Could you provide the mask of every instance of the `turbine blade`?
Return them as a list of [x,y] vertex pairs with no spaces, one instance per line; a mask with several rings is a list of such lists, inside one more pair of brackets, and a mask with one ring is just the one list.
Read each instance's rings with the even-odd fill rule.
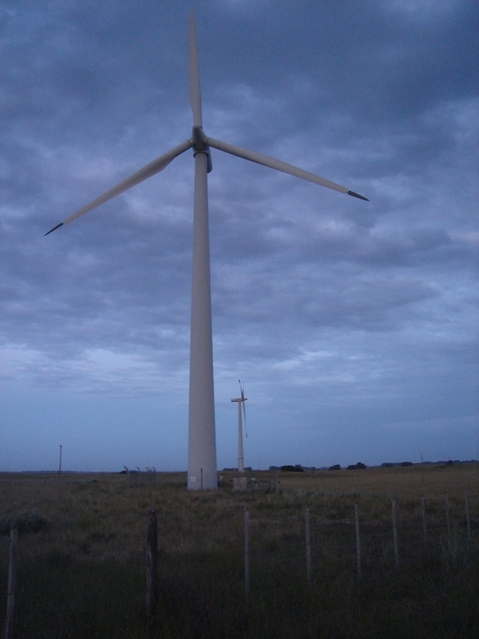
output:
[[368,201],[368,199],[349,190],[345,187],[335,183],[317,175],[304,170],[298,167],[257,152],[242,148],[208,137],[207,144],[212,147],[238,157],[266,166],[325,187],[346,194]]
[[247,430],[246,413],[245,404],[246,399],[244,393],[244,383],[243,381],[242,383],[240,379],[239,381],[241,396],[240,401],[242,405],[243,418],[245,426],[245,433],[246,437],[248,437]]
[[355,197],[362,200],[369,201],[368,198],[365,197],[350,190],[348,190],[347,194],[351,196]]
[[193,10],[190,15],[189,55],[189,97],[193,113],[193,127],[202,127],[202,108],[200,83],[198,54],[196,32],[196,24]]
[[59,228],[64,225],[63,221],[62,223],[60,223],[55,226],[50,230],[46,233],[45,234],[44,236],[46,236],[51,233],[55,230]]
[[161,171],[174,159],[192,146],[192,140],[187,140],[151,162],[138,171],[89,203],[68,217],[62,222],[58,224],[45,234],[45,236],[51,233],[58,228],[71,222],[117,196],[127,190]]

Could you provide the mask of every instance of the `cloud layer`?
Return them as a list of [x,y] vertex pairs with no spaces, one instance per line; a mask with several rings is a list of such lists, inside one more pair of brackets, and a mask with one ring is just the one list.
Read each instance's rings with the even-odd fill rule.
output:
[[[324,465],[362,461],[373,463],[405,457],[479,457],[477,351],[478,146],[477,7],[473,1],[357,2],[193,2],[197,19],[205,130],[207,135],[268,154],[324,176],[370,198],[365,203],[213,150],[209,185],[215,366],[219,467],[235,465],[235,411],[229,400],[237,395],[237,378],[246,380],[250,430],[245,463],[260,466],[284,462]],[[159,175],[44,239],[43,234],[79,207],[192,134],[187,84],[188,19],[191,2],[57,2],[5,1],[0,9],[4,66],[0,88],[2,131],[0,163],[2,269],[1,385],[4,404],[2,469],[52,467],[57,444],[62,443],[73,467],[112,469],[125,463],[182,469],[186,464],[193,176],[192,154],[186,152]],[[95,452],[113,438],[116,450],[100,456]],[[133,427],[139,442],[132,453],[130,433]]]

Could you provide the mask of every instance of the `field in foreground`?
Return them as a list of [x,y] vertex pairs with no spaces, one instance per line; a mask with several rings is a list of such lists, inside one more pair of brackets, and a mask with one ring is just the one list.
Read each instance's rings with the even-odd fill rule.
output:
[[[129,476],[110,474],[21,474],[0,474],[0,619],[3,625],[7,596],[9,522],[16,518],[19,529],[14,636],[24,639],[188,637],[394,638],[423,637],[470,639],[479,635],[479,468],[477,464],[380,468],[352,471],[317,471],[311,474],[280,473],[277,488],[274,473],[254,472],[250,491],[233,491],[233,473],[222,473],[218,492],[187,493],[185,473]],[[158,515],[160,602],[155,616],[147,620],[145,609],[146,587],[145,555],[147,513],[154,508]],[[249,512],[250,596],[246,606],[244,582],[244,510]],[[308,508],[311,528],[311,583],[307,577],[304,509]],[[360,541],[361,579],[358,574],[355,502],[358,506]],[[396,545],[392,522],[392,498],[396,505]],[[466,515],[466,490],[469,513],[469,527]]]

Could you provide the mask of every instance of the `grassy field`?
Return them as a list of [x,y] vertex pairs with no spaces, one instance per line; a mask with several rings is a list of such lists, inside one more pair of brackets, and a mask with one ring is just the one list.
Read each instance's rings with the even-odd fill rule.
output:
[[[19,529],[14,636],[22,639],[174,637],[183,639],[208,637],[317,638],[470,638],[479,636],[479,468],[477,464],[456,464],[279,474],[279,487],[276,491],[274,472],[250,472],[251,489],[245,492],[233,491],[233,473],[221,473],[218,492],[186,492],[186,474],[157,473],[155,483],[152,476],[131,476],[129,489],[126,476],[117,474],[0,474],[0,619],[3,624],[7,597],[9,523],[16,519]],[[147,510],[157,510],[160,557],[160,603],[156,614],[147,620],[145,559]],[[246,606],[244,594],[244,508],[250,516],[250,598]],[[310,509],[312,584],[306,579],[305,507]],[[359,508],[362,577],[358,580],[354,504]],[[391,499],[396,501],[399,569],[394,552]],[[425,541],[421,497],[425,499],[427,534]],[[465,496],[467,490],[471,527],[466,526]]]

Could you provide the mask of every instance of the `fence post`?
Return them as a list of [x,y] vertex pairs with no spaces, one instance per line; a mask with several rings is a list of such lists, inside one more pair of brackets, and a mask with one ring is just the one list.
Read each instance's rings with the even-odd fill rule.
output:
[[421,495],[421,499],[422,519],[423,528],[424,544],[428,543],[427,542],[427,531],[426,518],[425,499],[424,495]]
[[354,505],[355,511],[355,517],[356,537],[357,559],[357,563],[358,579],[361,579],[362,574],[361,571],[361,560],[360,539],[359,516],[358,500],[357,502],[356,500]]
[[245,590],[245,600],[247,606],[249,602],[250,586],[250,568],[249,545],[249,512],[245,507],[244,514],[244,568]]
[[446,520],[447,524],[448,542],[448,546],[450,549],[451,545],[451,535],[450,516],[449,509],[448,492],[446,492],[445,495],[445,500]]
[[393,535],[394,549],[396,569],[399,569],[399,561],[398,544],[397,531],[396,508],[396,500],[392,498],[392,513]]
[[471,533],[470,518],[469,514],[468,495],[467,490],[465,490],[465,506],[466,520],[468,537],[469,541],[471,538]]
[[306,556],[307,572],[307,576],[308,584],[311,585],[312,583],[312,573],[311,550],[310,522],[310,518],[309,516],[310,512],[308,506],[305,509],[305,521],[306,543]]
[[13,639],[14,604],[15,579],[16,577],[16,559],[17,537],[17,529],[13,526],[10,530],[9,561],[8,583],[7,604],[7,608],[5,626],[5,639]]
[[146,560],[147,566],[147,596],[146,600],[148,617],[154,612],[158,602],[159,594],[158,567],[158,544],[157,515],[155,509],[148,512],[147,550],[147,556]]

